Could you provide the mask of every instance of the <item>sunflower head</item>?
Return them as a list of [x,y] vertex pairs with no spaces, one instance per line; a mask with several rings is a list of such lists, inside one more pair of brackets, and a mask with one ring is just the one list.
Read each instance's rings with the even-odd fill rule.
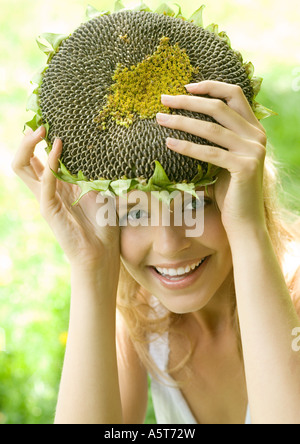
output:
[[96,10],[88,6],[88,20],[82,24],[69,36],[44,34],[37,39],[39,47],[47,56],[47,65],[34,80],[37,85],[28,102],[28,109],[35,111],[35,116],[27,125],[34,129],[43,123],[47,130],[47,148],[49,152],[56,137],[63,141],[63,151],[57,176],[62,180],[79,185],[82,191],[81,196],[91,190],[110,192],[119,195],[137,189],[145,191],[178,190],[194,194],[197,187],[214,183],[219,169],[211,165],[179,154],[166,148],[166,140],[168,136],[186,140],[200,144],[214,144],[201,138],[181,131],[164,128],[157,124],[155,116],[159,112],[182,115],[208,121],[215,121],[209,116],[185,110],[175,110],[161,105],[161,94],[190,95],[183,85],[208,79],[240,85],[251,106],[259,119],[274,114],[254,101],[261,87],[262,79],[255,77],[252,63],[244,63],[240,53],[232,49],[227,33],[219,32],[217,25],[203,26],[202,17],[203,5],[188,19],[183,17],[181,9],[176,13],[166,5],[161,5],[158,10],[152,11],[143,3],[136,9],[127,9],[117,0],[114,12]]

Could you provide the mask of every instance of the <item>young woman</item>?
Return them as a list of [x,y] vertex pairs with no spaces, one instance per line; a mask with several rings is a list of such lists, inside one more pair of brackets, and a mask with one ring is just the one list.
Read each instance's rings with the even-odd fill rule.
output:
[[[204,232],[200,237],[186,237],[184,226],[150,226],[99,226],[96,221],[98,206],[94,192],[84,196],[76,207],[70,205],[79,195],[76,186],[58,181],[50,170],[57,171],[63,143],[57,138],[49,157],[49,164],[44,167],[34,155],[35,146],[45,134],[44,127],[26,135],[14,160],[13,168],[33,192],[40,203],[41,213],[49,224],[71,264],[71,303],[69,333],[56,413],[56,423],[140,423],[144,421],[147,405],[147,373],[152,373],[152,394],[158,422],[215,424],[248,422],[257,423],[300,423],[300,352],[292,345],[300,326],[298,299],[300,295],[299,276],[299,233],[283,224],[279,210],[274,204],[276,178],[266,153],[266,134],[239,87],[214,81],[205,81],[186,88],[195,96],[162,96],[162,102],[169,107],[191,110],[212,116],[219,123],[211,123],[176,115],[157,115],[158,124],[203,137],[224,148],[197,145],[189,142],[167,140],[167,148],[223,168],[217,182],[205,191]],[[142,208],[117,216],[133,220],[150,217],[151,208]]]

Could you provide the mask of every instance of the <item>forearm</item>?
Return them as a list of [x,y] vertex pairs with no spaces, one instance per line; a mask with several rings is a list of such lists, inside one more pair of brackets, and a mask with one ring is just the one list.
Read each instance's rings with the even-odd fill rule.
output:
[[69,332],[58,400],[55,423],[122,423],[122,412],[119,389],[115,339],[115,312],[116,298],[114,286],[104,286],[100,276],[95,272],[72,270],[71,284],[72,290]]
[[263,230],[253,231],[231,241],[234,270],[236,294],[248,391],[252,419],[253,423],[300,423],[300,353],[292,350],[292,330],[300,324],[299,319],[293,306],[290,295],[267,232]]

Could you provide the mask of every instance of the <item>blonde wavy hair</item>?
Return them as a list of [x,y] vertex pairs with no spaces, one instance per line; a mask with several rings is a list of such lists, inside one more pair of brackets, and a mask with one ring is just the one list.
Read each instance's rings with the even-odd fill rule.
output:
[[[185,335],[180,330],[176,328],[176,324],[182,315],[173,313],[164,308],[160,310],[155,309],[150,300],[151,295],[135,281],[121,262],[117,300],[117,307],[124,319],[128,329],[129,335],[141,361],[152,377],[168,382],[168,375],[162,373],[154,363],[149,352],[149,344],[159,336],[171,331],[176,334]],[[300,240],[300,220],[299,215],[289,209],[287,205],[282,203],[284,194],[279,176],[279,165],[269,152],[273,150],[268,147],[268,155],[265,162],[263,192],[264,190],[264,199],[265,213],[268,231],[288,286],[293,303],[298,313],[300,313],[300,300],[299,295],[300,291],[300,266],[299,262]],[[232,278],[232,290],[234,303],[232,309],[232,321],[236,331],[240,353],[242,355],[238,316],[236,308],[233,275]],[[184,359],[174,368],[168,370],[169,376],[186,365],[193,352],[193,342],[189,340],[190,346]]]

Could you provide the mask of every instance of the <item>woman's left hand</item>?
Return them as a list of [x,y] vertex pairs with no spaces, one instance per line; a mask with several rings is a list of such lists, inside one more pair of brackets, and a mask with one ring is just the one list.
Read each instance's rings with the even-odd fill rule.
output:
[[[222,168],[215,186],[215,198],[221,212],[222,222],[228,234],[243,230],[248,226],[259,225],[265,229],[264,203],[263,196],[263,176],[267,139],[264,129],[255,116],[240,86],[214,81],[204,81],[186,88],[188,92],[199,95],[208,95],[213,98],[186,95],[168,96],[162,95],[162,103],[171,108],[184,109],[205,114],[214,118],[219,124],[200,120],[178,115],[158,114],[157,119],[158,123],[166,127],[183,131],[204,138],[226,149],[205,145],[200,145],[187,141],[167,138],[167,147],[183,155],[207,162]],[[163,121],[160,117],[164,115],[167,119]],[[225,103],[219,99],[225,99]]]

